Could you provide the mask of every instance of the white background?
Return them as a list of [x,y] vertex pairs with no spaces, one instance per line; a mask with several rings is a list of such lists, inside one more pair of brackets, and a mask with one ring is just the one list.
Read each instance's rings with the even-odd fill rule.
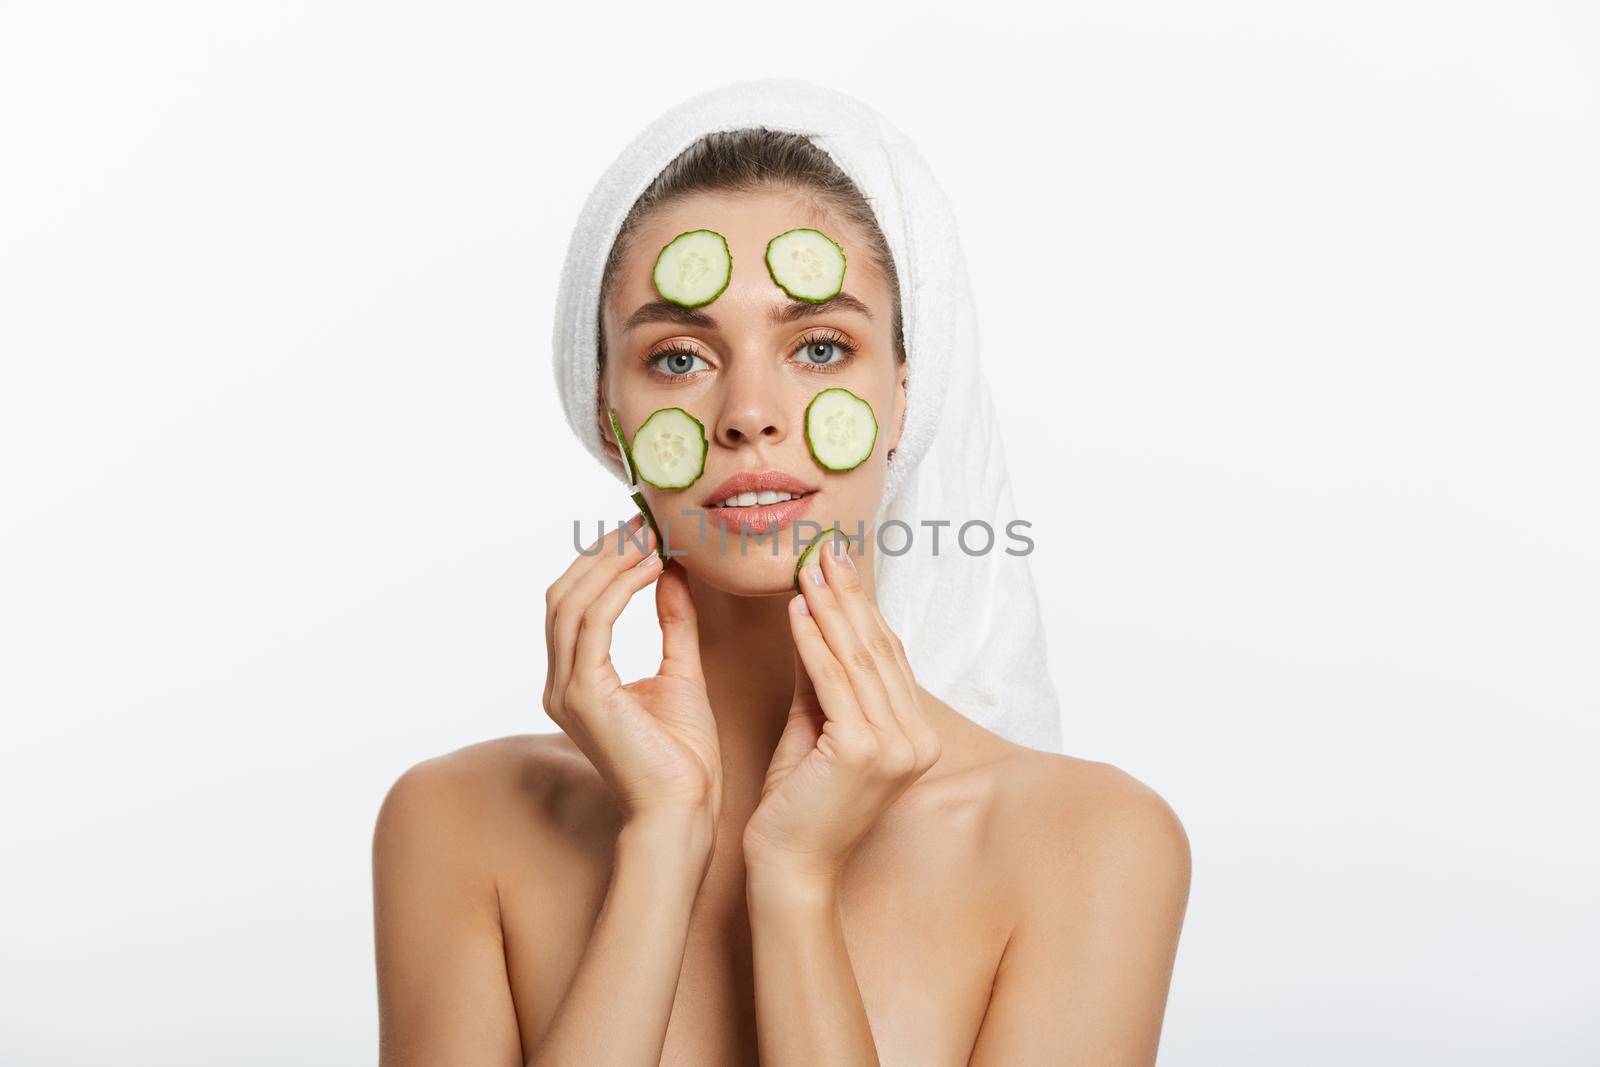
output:
[[[565,240],[588,187],[639,126],[690,93],[736,77],[808,76],[866,99],[918,141],[959,210],[1022,514],[1030,516],[1069,753],[1114,762],[1163,792],[1188,825],[1196,871],[1164,1036],[1163,1064],[1592,1064],[1600,1060],[1595,757],[1600,737],[1600,371],[1600,34],[1591,4],[1135,4],[923,13],[719,3],[535,11],[535,5],[8,3],[0,5],[0,521],[1,525],[0,1062],[7,1064],[346,1064],[375,1058],[369,867],[371,823],[387,785],[412,762],[485,738],[554,728],[540,715],[542,591],[571,555],[570,518],[628,511],[561,422],[549,365],[549,322]],[[644,666],[652,630],[645,601],[628,618],[623,663]]]

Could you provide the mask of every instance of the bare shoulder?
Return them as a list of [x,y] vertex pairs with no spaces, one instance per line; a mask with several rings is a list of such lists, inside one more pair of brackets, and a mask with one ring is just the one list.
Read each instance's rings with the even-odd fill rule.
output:
[[1187,898],[1192,858],[1187,833],[1175,812],[1156,791],[1124,771],[1109,764],[1014,746],[989,768],[996,781],[995,819],[1004,839],[1021,852],[1019,868],[1025,872],[1027,886],[1050,896],[1071,888],[1090,895],[1103,890],[1149,895],[1176,902]]
[[607,826],[607,811],[595,771],[563,735],[523,735],[479,743],[422,761],[402,773],[388,790],[377,817],[372,846],[373,900],[380,1025],[380,1060],[388,1062],[520,1063],[522,1041],[506,956],[508,905],[519,887],[561,900],[551,889],[583,860],[574,843],[597,839]]
[[[991,1000],[970,1061],[980,1065],[1028,1062],[1081,1062],[1154,1063],[1166,1000],[1189,893],[1190,853],[1186,832],[1169,805],[1152,789],[1112,765],[1011,746],[983,768],[996,781],[994,825],[1007,872],[1011,929],[997,969]],[[1073,1011],[1039,1012],[1041,1003],[1072,1005]]]
[[463,876],[492,878],[509,858],[524,855],[530,844],[546,854],[615,835],[617,809],[592,765],[563,733],[515,735],[481,742],[420,761],[402,773],[390,787],[379,810],[374,836],[375,859],[380,862],[385,853],[424,850]]

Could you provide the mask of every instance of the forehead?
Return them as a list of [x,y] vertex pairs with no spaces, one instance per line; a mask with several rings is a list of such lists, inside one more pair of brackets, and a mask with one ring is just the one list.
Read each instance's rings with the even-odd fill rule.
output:
[[650,213],[636,229],[616,280],[617,299],[636,303],[655,296],[650,274],[661,248],[679,234],[692,229],[713,229],[727,240],[734,266],[729,288],[756,285],[782,295],[773,284],[764,262],[767,243],[781,232],[798,227],[814,227],[842,246],[846,256],[846,290],[882,292],[883,280],[871,266],[867,237],[862,228],[798,191],[771,186],[760,190],[700,192],[681,197]]

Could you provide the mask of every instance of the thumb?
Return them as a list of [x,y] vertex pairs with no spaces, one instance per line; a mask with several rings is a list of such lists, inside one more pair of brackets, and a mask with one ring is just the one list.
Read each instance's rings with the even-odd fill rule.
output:
[[795,658],[795,681],[794,694],[785,725],[774,751],[768,771],[768,781],[773,782],[783,778],[809,754],[816,750],[826,718],[820,709],[814,687],[797,651]]
[[663,635],[663,655],[660,675],[680,678],[705,685],[699,649],[697,614],[685,572],[681,564],[669,563],[656,583],[656,601],[659,624]]

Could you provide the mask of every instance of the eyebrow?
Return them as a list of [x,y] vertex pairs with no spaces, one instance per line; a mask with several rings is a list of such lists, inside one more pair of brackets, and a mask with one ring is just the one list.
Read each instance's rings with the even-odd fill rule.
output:
[[[630,315],[623,326],[623,332],[628,332],[641,325],[654,322],[667,322],[707,329],[717,329],[717,322],[712,316],[699,309],[686,307],[663,300],[656,300],[641,306]],[[865,303],[848,293],[842,291],[826,301],[814,302],[793,300],[786,305],[774,308],[770,317],[772,325],[783,325],[806,318],[841,310],[856,311],[870,320],[874,317]]]

